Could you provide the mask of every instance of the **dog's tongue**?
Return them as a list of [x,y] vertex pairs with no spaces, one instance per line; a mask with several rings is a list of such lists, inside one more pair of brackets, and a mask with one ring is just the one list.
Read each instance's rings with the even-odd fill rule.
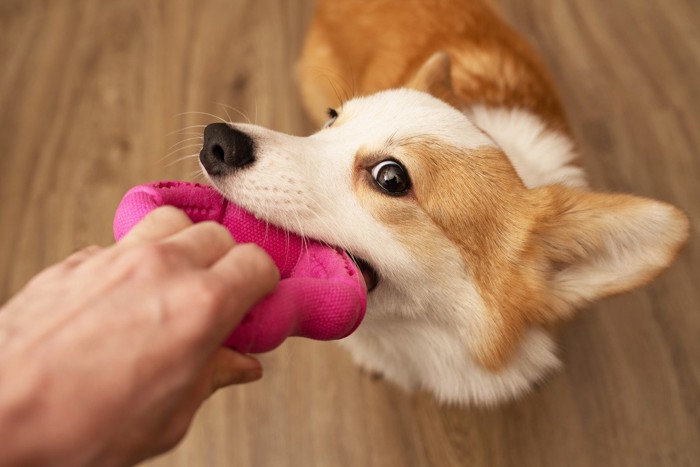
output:
[[270,255],[280,271],[281,280],[274,292],[254,306],[224,344],[243,352],[265,352],[277,347],[289,336],[298,336],[321,340],[330,340],[344,338],[355,330],[364,316],[366,305],[366,290],[361,274],[350,257],[344,252],[298,236],[262,221],[243,209],[229,202],[211,187],[185,182],[159,182],[133,187],[123,198],[116,212],[114,223],[115,238],[119,240],[148,213],[159,206],[170,205],[180,208],[195,222],[211,220],[221,223],[229,230],[238,243],[256,243]]

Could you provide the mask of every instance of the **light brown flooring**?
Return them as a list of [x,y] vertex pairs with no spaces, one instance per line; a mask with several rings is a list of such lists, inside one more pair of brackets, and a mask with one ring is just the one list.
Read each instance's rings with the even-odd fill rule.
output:
[[[648,288],[606,301],[586,311],[562,333],[564,369],[530,397],[495,410],[440,408],[426,395],[407,395],[358,371],[334,344],[292,341],[266,358],[266,377],[259,383],[220,392],[203,408],[186,440],[176,451],[155,461],[152,466],[486,466],[641,466],[700,465],[700,253],[697,230],[700,219],[700,8],[695,0],[591,0],[575,2],[499,0],[507,17],[539,47],[557,79],[593,183],[602,188],[629,191],[674,202],[691,215],[694,232],[690,243],[674,267]],[[311,128],[301,111],[292,72],[312,6],[303,0],[50,0],[0,0],[0,303],[37,271],[85,244],[110,244],[112,213],[123,192],[132,185],[152,179],[191,178],[196,164],[176,158],[198,151],[192,146],[165,158],[173,145],[196,133],[172,134],[174,130],[215,121],[211,116],[181,112],[206,111],[227,118],[223,104],[234,106],[262,125],[293,133],[308,133]]]

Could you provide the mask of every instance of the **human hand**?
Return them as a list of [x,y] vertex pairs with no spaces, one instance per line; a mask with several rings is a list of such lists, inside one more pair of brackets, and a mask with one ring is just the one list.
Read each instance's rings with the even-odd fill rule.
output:
[[252,244],[236,245],[227,230],[213,221],[193,225],[184,213],[169,206],[153,211],[118,244],[109,248],[89,247],[39,274],[0,311],[0,434],[4,446],[0,453],[0,464],[19,462],[24,464],[117,465],[134,463],[172,448],[183,437],[199,405],[219,387],[260,379],[263,370],[256,360],[220,346],[249,308],[273,289],[280,277],[274,264],[262,250]]
[[180,181],[158,181],[144,184],[131,188],[124,196],[115,213],[114,226],[115,239],[120,239],[150,212],[160,206],[169,205],[182,209],[194,223],[213,220],[224,226],[239,243],[256,243],[272,258],[279,270],[281,279],[274,292],[256,304],[226,340],[225,345],[238,351],[258,353],[267,352],[279,346],[291,335],[320,340],[340,339],[349,336],[360,324],[366,311],[367,289],[363,277],[365,273],[345,251],[299,235],[270,224],[231,202],[210,186]]

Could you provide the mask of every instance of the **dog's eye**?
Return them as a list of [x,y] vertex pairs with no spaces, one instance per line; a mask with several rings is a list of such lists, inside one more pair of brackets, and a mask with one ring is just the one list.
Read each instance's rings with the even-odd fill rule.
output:
[[372,168],[371,173],[375,181],[382,191],[394,196],[400,196],[405,194],[411,187],[411,183],[407,172],[401,164],[393,160],[385,160]]
[[338,117],[338,113],[335,109],[331,108],[327,109],[327,111],[329,118],[329,120],[324,124],[324,128],[330,127],[335,121]]

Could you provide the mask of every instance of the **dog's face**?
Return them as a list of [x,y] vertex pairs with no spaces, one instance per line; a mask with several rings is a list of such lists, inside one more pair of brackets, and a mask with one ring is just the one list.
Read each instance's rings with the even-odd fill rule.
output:
[[[463,204],[457,185],[441,178],[439,170],[449,177],[463,173],[466,160],[449,160],[454,154],[440,158],[438,145],[476,151],[482,149],[499,158],[494,142],[458,111],[425,93],[409,90],[396,90],[346,102],[320,131],[306,138],[290,136],[256,126],[235,124],[231,127],[249,139],[253,155],[249,163],[241,167],[221,167],[220,160],[203,155],[202,163],[212,182],[225,196],[264,219],[291,231],[342,247],[361,261],[370,292],[367,322],[380,316],[416,317],[453,323],[456,318],[466,323],[470,315],[463,307],[483,307],[456,247],[432,218],[449,208],[424,203],[429,191],[448,198],[455,207]],[[215,144],[217,139],[208,137],[205,146]],[[506,170],[512,171],[505,159],[501,161]]]
[[360,260],[370,293],[366,324],[375,319],[413,319],[438,323],[452,330],[463,340],[476,362],[494,371],[505,365],[517,350],[521,335],[529,327],[566,316],[581,303],[641,285],[670,263],[687,233],[685,216],[666,204],[628,196],[585,193],[558,186],[526,189],[503,150],[460,111],[426,93],[401,88],[351,100],[332,113],[327,126],[309,137],[294,137],[251,125],[212,125],[207,129],[200,160],[211,181],[225,196],[265,220],[299,234],[342,247]]

